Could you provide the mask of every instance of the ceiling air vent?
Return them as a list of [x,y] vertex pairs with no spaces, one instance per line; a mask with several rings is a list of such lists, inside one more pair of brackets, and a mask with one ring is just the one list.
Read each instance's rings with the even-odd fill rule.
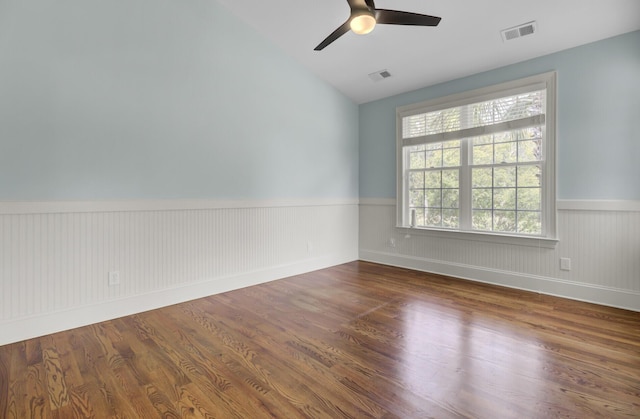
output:
[[375,82],[377,82],[387,78],[391,77],[391,74],[386,70],[381,70],[375,72],[368,75],[371,80]]
[[536,22],[532,21],[524,24],[519,25],[515,27],[509,28],[501,31],[503,41],[507,41],[522,37],[529,35],[534,34],[536,30]]

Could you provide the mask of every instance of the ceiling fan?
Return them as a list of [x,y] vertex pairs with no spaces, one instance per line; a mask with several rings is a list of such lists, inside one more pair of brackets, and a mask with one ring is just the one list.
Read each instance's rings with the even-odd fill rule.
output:
[[409,12],[380,9],[375,9],[374,0],[347,0],[351,10],[349,19],[340,26],[317,46],[313,50],[320,51],[350,30],[357,34],[366,34],[372,31],[376,24],[409,25],[416,26],[437,26],[442,18]]

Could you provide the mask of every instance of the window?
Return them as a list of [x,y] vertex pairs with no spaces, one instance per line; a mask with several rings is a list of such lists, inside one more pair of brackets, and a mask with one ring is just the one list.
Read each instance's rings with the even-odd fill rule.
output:
[[398,205],[398,226],[403,227],[547,238],[555,238],[555,72],[541,75],[413,105],[397,108]]

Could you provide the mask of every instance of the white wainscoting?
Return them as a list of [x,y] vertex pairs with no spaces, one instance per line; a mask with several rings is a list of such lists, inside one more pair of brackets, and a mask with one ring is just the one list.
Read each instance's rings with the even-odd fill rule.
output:
[[[225,201],[89,202],[0,202],[0,345],[131,314],[355,260],[358,256],[358,200],[353,200]],[[119,271],[120,285],[108,286],[109,271]]]
[[[466,240],[458,236],[449,238],[444,233],[432,233],[422,230],[397,229],[395,199],[360,199],[359,259],[495,284],[611,306],[640,311],[640,203],[633,201],[558,201],[558,243],[554,246],[536,244],[530,245],[484,242],[480,240]],[[571,258],[571,271],[560,270],[560,258]]]

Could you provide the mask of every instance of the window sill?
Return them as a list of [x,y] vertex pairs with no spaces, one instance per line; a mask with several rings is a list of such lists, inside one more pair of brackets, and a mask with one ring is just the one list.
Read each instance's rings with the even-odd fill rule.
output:
[[453,230],[430,228],[415,228],[404,226],[396,226],[397,229],[403,232],[403,234],[434,237],[470,241],[474,241],[497,244],[502,244],[553,249],[555,248],[559,240],[555,238],[510,235],[480,232],[476,232]]

